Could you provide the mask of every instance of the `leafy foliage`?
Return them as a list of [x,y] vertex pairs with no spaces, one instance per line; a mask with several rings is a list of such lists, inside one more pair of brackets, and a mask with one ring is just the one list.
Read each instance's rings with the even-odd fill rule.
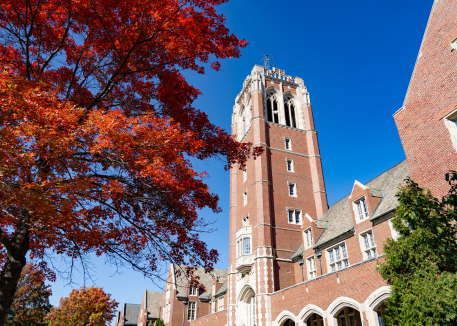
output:
[[[165,326],[165,324],[163,320],[159,318],[158,318],[155,323],[155,325],[156,326]],[[149,325],[151,326],[155,326],[153,325],[151,325],[152,323]]]
[[104,326],[108,324],[115,315],[116,309],[118,303],[114,300],[110,300],[110,294],[105,293],[102,288],[98,288],[93,286],[89,288],[83,287],[80,289],[74,289],[68,297],[62,298],[61,297],[59,307],[53,307],[47,318],[49,321],[49,326],[78,326],[82,325],[87,326]]
[[450,192],[440,200],[433,197],[430,191],[422,188],[412,180],[408,180],[406,185],[400,189],[397,195],[400,204],[392,221],[394,227],[402,236],[396,241],[388,239],[385,247],[386,259],[380,266],[380,273],[392,286],[392,295],[386,302],[387,309],[386,316],[387,325],[428,325],[455,325],[457,321],[457,258],[456,224],[457,220],[457,173],[453,172],[446,175],[446,179],[450,185]]
[[8,326],[37,326],[46,325],[45,317],[50,312],[51,306],[49,299],[51,292],[50,286],[45,284],[45,278],[41,271],[31,264],[27,264],[22,271],[21,275],[11,308],[12,313],[6,324]]

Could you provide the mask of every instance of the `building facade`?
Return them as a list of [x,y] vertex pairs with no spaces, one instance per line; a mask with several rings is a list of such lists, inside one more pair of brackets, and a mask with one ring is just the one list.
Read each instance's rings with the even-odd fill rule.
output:
[[347,196],[328,207],[317,134],[314,125],[310,95],[302,78],[289,76],[282,69],[255,66],[245,80],[240,93],[236,98],[232,116],[232,134],[241,142],[248,142],[264,148],[264,154],[255,160],[249,160],[245,167],[234,166],[230,173],[230,195],[229,260],[227,270],[216,270],[211,274],[195,270],[205,288],[193,288],[196,283],[175,272],[183,267],[170,265],[167,283],[158,312],[168,326],[383,326],[384,302],[390,295],[390,288],[375,269],[384,256],[383,246],[387,238],[395,239],[399,236],[392,226],[391,219],[398,205],[395,195],[405,179],[411,177],[424,187],[431,189],[435,196],[445,195],[449,189],[443,175],[450,170],[457,170],[457,2],[453,0],[435,0],[402,108],[395,113],[394,117],[406,155],[406,159],[365,184],[355,181]]

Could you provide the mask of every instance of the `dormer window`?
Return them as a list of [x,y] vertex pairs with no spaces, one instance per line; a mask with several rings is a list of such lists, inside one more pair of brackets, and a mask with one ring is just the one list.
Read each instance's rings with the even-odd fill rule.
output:
[[366,199],[364,198],[361,199],[355,202],[356,208],[357,206],[357,211],[358,219],[361,221],[369,217],[368,208],[367,209]]
[[197,295],[197,288],[195,286],[191,285],[190,284],[189,291],[189,296],[193,296]]

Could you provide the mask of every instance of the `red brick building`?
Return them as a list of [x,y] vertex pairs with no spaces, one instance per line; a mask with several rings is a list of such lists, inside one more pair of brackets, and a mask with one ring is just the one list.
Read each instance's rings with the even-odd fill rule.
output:
[[168,326],[320,326],[383,326],[384,300],[389,297],[390,287],[377,273],[376,267],[384,255],[383,246],[386,239],[398,237],[390,220],[398,204],[395,195],[399,187],[406,178],[411,176],[423,186],[431,189],[435,195],[443,195],[449,190],[443,175],[448,171],[457,168],[457,2],[453,0],[435,0],[403,106],[394,116],[406,155],[406,159],[365,184],[355,181],[352,190],[348,189],[348,195],[328,208],[317,135],[314,125],[310,97],[302,78],[289,76],[281,69],[256,66],[245,80],[240,94],[236,97],[232,118],[232,133],[240,142],[250,142],[265,149],[264,154],[256,160],[250,160],[244,171],[234,167],[230,173],[230,214],[229,263],[228,270],[216,270],[210,275],[197,271],[205,285],[206,292],[195,292],[188,280],[176,274],[178,267],[171,264],[159,314]]

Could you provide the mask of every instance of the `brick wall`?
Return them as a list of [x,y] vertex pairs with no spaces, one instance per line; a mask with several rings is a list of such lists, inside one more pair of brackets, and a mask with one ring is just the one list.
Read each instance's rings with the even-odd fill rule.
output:
[[444,174],[450,169],[457,169],[457,151],[452,143],[449,130],[445,126],[444,117],[457,108],[457,51],[451,51],[450,42],[457,38],[457,2],[453,0],[440,0],[435,1],[406,96],[402,109],[394,115],[398,130],[413,177],[421,185],[430,189],[437,196],[445,195],[450,188],[444,179]]
[[189,326],[225,326],[227,323],[227,310],[223,310],[218,312],[217,312],[203,317],[195,320],[189,323]]

